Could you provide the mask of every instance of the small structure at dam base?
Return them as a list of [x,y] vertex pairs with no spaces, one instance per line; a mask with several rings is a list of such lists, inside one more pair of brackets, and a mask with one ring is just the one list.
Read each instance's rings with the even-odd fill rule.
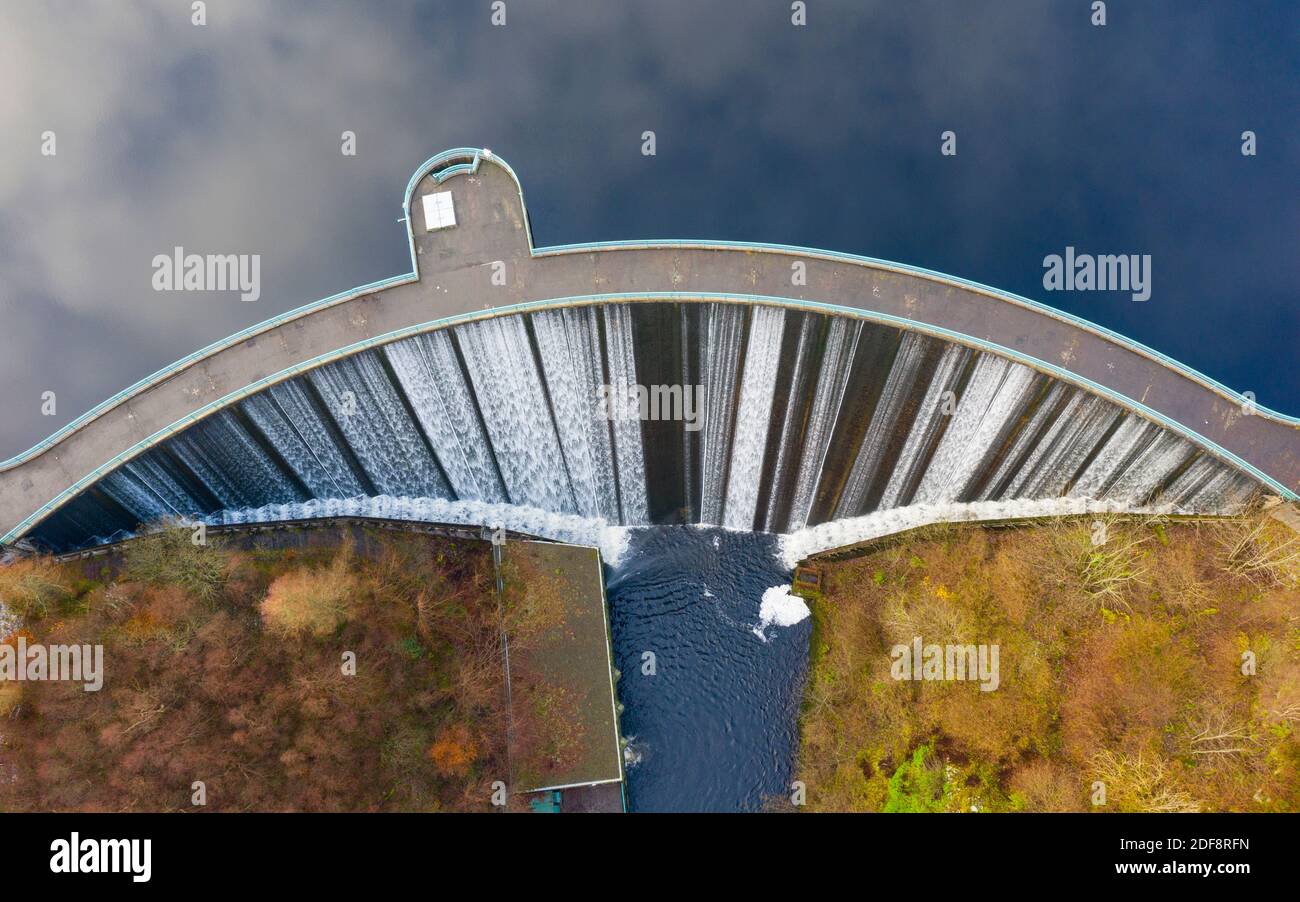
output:
[[530,749],[526,763],[517,755],[534,737],[512,736],[512,789],[528,794],[533,811],[570,812],[574,811],[623,812],[622,759],[611,645],[600,554],[595,548],[549,542],[511,541],[502,546],[502,568],[504,575],[503,615],[507,624],[518,607],[554,607],[558,623],[528,646],[510,648],[507,657],[509,671],[526,668],[538,673],[543,691],[523,698],[511,691],[511,709],[529,706],[546,718],[563,718],[565,723],[553,725],[549,747]]

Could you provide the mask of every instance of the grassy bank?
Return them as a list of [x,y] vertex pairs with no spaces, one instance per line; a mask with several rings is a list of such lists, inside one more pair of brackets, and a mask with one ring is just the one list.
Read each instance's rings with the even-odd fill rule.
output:
[[[364,555],[347,540],[298,549],[249,550],[212,537],[206,547],[192,545],[188,530],[172,530],[130,544],[123,555],[61,565],[42,558],[0,569],[0,597],[21,616],[28,642],[104,644],[104,690],[86,693],[79,682],[0,682],[0,810],[191,810],[197,781],[204,783],[207,810],[489,810],[492,781],[510,782],[500,624],[487,544],[384,531],[366,536]],[[555,605],[511,605],[505,616],[512,638],[525,648],[554,624]],[[514,712],[515,731],[553,758],[566,752],[547,732],[553,728],[523,708]],[[545,692],[524,673],[515,674],[515,692],[531,697]]]
[[[811,811],[1300,811],[1300,541],[1270,519],[1228,523],[1123,522],[1111,520],[1004,529],[970,526],[941,528],[859,557],[826,564],[823,597],[815,601],[810,671],[803,708],[798,769]],[[998,681],[990,692],[973,680],[898,679],[896,647],[911,646],[918,635],[925,645],[998,647]]]

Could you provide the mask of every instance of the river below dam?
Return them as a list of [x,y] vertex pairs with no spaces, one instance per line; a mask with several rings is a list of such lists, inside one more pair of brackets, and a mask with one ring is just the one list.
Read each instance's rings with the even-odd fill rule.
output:
[[802,602],[772,589],[790,584],[790,572],[779,562],[776,536],[692,527],[655,527],[631,531],[630,544],[618,567],[610,569],[607,587],[616,667],[621,671],[622,733],[629,740],[627,778],[628,803],[632,811],[751,811],[761,809],[770,796],[788,796],[797,745],[797,719],[805,677],[811,621]]

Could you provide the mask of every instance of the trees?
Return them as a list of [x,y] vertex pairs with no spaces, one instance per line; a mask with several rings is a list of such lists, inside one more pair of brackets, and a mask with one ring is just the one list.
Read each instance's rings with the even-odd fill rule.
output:
[[[1109,520],[1101,545],[1093,546],[1094,524],[1085,521],[997,530],[985,527],[948,528],[826,566],[824,599],[815,603],[816,632],[803,714],[798,778],[806,782],[810,810],[880,810],[907,805],[927,778],[917,765],[918,750],[956,770],[947,810],[1092,810],[1097,782],[1105,784],[1105,810],[1144,811],[1169,810],[1300,811],[1300,652],[1295,625],[1300,596],[1291,573],[1295,540],[1261,521],[1208,523]],[[919,633],[929,642],[999,643],[1002,674],[998,690],[981,694],[966,682],[895,682],[887,670],[890,646]]]
[[178,526],[170,526],[140,537],[126,545],[125,553],[125,572],[130,579],[147,583],[174,585],[200,600],[209,601],[216,598],[225,582],[229,559],[219,541],[213,540],[204,544],[196,544],[190,529]]
[[[58,603],[59,617],[31,621],[32,640],[103,642],[107,660],[104,690],[95,694],[54,682],[0,688],[0,706],[22,705],[5,724],[0,770],[17,778],[0,780],[0,810],[191,810],[194,781],[204,782],[207,810],[409,810],[486,809],[490,803],[484,774],[508,775],[505,752],[506,719],[497,612],[486,545],[389,532],[369,538],[364,551],[348,551],[337,530],[323,528],[304,550],[269,547],[241,551],[189,545],[188,531],[149,536],[123,559],[109,559],[104,579],[120,578],[89,591],[75,607]],[[47,582],[74,587],[81,564],[37,563]],[[342,673],[343,651],[355,654],[355,674]]]
[[440,731],[438,737],[429,750],[429,756],[440,774],[447,777],[465,777],[479,757],[478,746],[465,723],[455,723]]
[[357,580],[350,571],[347,556],[340,554],[328,569],[298,568],[275,578],[259,607],[266,629],[284,636],[291,637],[307,634],[319,638],[331,635],[346,619],[358,586]]
[[58,602],[71,594],[70,581],[46,558],[28,558],[17,560],[5,566],[0,566],[0,604],[23,620],[45,617]]

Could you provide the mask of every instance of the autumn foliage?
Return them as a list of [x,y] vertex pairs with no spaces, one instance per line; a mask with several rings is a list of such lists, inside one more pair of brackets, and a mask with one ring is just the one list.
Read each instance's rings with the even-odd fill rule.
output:
[[454,724],[442,730],[428,752],[439,774],[450,777],[467,775],[478,757],[477,746],[466,724]]
[[349,555],[340,554],[329,568],[297,568],[277,577],[271,584],[259,607],[267,629],[288,636],[297,636],[305,633],[320,638],[331,635],[346,618],[351,600],[357,589],[357,581],[350,571]]
[[[390,531],[331,527],[226,543],[211,535],[206,546],[193,546],[187,530],[151,537],[125,554],[60,565],[42,559],[0,570],[0,578],[28,592],[24,627],[41,642],[85,642],[105,644],[103,691],[88,694],[78,683],[34,683],[0,688],[0,811],[79,810],[91,811],[192,810],[193,783],[205,783],[208,811],[490,810],[492,781],[508,776],[506,698],[500,636],[500,616],[487,544]],[[514,714],[521,732],[539,732],[528,709]]]
[[[1017,528],[941,527],[826,566],[823,598],[813,603],[814,625],[797,776],[808,786],[807,810],[1102,811],[1300,811],[1300,600],[1295,537],[1277,522],[1257,517],[1243,522],[1107,521],[1099,544],[1097,524],[1081,521]],[[894,680],[889,650],[920,635],[927,644],[999,644],[1001,680],[996,691],[982,693],[974,682]],[[925,798],[912,798],[908,787],[923,786]]]

